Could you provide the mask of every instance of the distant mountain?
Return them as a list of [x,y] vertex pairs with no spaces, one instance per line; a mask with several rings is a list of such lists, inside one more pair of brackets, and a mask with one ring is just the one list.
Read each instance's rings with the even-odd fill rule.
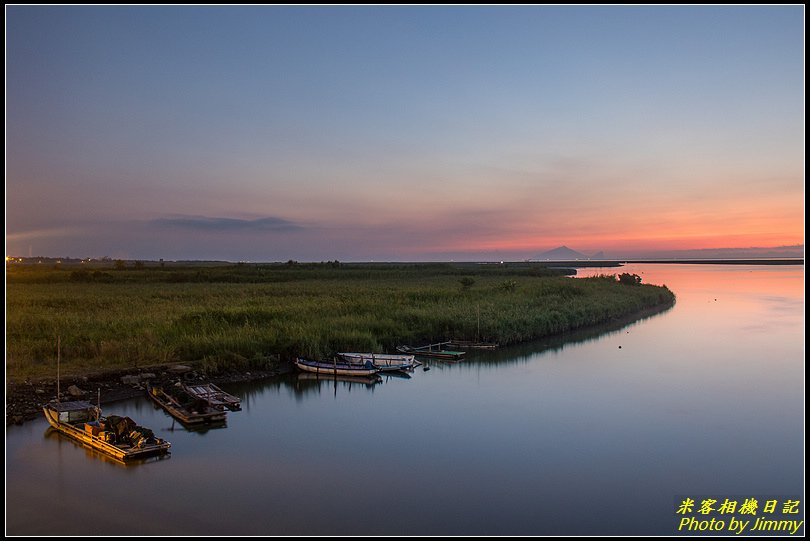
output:
[[598,260],[605,259],[605,255],[603,251],[600,251],[591,256],[591,259],[596,259]]
[[586,255],[571,249],[565,246],[562,246],[539,254],[536,259],[539,260],[551,260],[568,261],[581,259],[582,260],[590,259],[590,257]]

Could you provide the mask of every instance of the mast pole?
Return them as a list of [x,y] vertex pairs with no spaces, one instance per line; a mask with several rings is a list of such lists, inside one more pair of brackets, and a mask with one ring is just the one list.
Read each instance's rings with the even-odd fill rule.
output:
[[480,342],[480,305],[476,305],[477,311],[477,319],[478,325],[476,338],[476,342]]
[[61,399],[60,386],[60,375],[61,353],[61,340],[60,336],[57,336],[57,396],[56,398],[59,403]]

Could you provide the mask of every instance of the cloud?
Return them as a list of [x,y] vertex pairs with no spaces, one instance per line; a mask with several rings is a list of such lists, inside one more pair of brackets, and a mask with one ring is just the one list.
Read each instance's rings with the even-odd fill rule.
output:
[[27,242],[35,240],[70,237],[87,233],[87,229],[79,226],[66,226],[62,227],[47,227],[9,233],[7,231],[6,238],[6,242]]
[[165,228],[194,230],[210,232],[289,232],[305,229],[300,225],[278,217],[267,217],[249,220],[232,218],[195,216],[184,216],[180,217],[155,219],[152,224]]

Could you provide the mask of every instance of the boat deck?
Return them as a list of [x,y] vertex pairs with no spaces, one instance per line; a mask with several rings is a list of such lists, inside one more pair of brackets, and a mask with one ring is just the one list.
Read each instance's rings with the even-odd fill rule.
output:
[[185,384],[183,388],[191,395],[207,402],[216,408],[221,409],[227,408],[234,411],[241,410],[241,399],[224,391],[212,383],[204,384]]
[[228,413],[211,407],[205,403],[196,399],[199,402],[194,409],[180,403],[176,398],[169,394],[162,387],[147,386],[147,393],[151,399],[173,417],[186,425],[193,425],[224,422]]
[[[168,441],[155,437],[150,430],[139,427],[133,421],[126,418],[134,429],[134,433],[140,433],[136,446],[132,442],[121,439],[107,425],[108,418],[99,416],[101,410],[87,402],[47,403],[43,408],[46,419],[53,429],[81,443],[121,462],[131,459],[138,459],[149,456],[167,454],[171,445]],[[122,437],[132,437],[131,433]]]

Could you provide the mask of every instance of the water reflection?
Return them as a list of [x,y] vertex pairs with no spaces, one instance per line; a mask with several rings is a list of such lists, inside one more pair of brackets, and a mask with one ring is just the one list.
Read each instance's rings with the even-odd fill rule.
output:
[[380,374],[386,382],[392,379],[400,379],[404,380],[411,379],[411,374],[407,372],[401,371],[388,371]]
[[83,448],[87,457],[93,460],[99,460],[106,463],[126,468],[160,461],[170,459],[171,452],[160,455],[131,459],[124,461],[100,451],[82,442],[61,433],[53,427],[48,426],[43,435],[44,439],[54,443],[60,447],[65,444]]
[[600,340],[608,336],[620,334],[637,325],[651,319],[659,317],[672,309],[674,305],[666,305],[614,320],[608,323],[597,325],[560,334],[533,341],[506,346],[502,346],[495,350],[471,350],[467,353],[466,362],[487,365],[527,362],[539,354],[551,352],[560,352],[569,346]]
[[224,428],[227,428],[227,421],[225,420],[200,424],[187,424],[172,417],[167,414],[167,420],[171,420],[171,425],[162,429],[169,432],[182,431],[200,435],[204,434],[210,430],[216,430]]
[[365,390],[373,392],[376,385],[382,382],[382,378],[378,375],[362,376],[346,376],[304,373],[300,373],[293,377],[284,378],[284,381],[292,385],[294,393],[300,398],[309,395],[319,395],[324,391],[333,393],[336,397],[339,390],[349,392],[360,390]]

